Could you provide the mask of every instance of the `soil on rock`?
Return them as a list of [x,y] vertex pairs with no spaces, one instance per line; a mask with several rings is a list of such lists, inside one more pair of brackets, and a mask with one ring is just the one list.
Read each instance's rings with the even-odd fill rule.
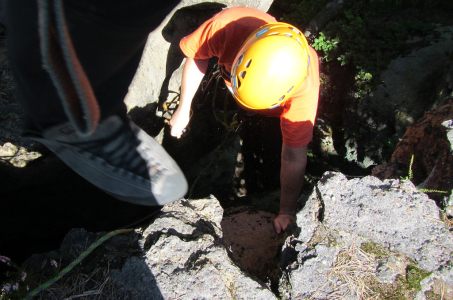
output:
[[226,210],[222,221],[223,239],[224,244],[231,252],[233,258],[242,269],[263,282],[272,286],[278,283],[278,279],[281,273],[280,264],[280,254],[281,248],[286,238],[286,234],[277,235],[273,226],[273,220],[276,214],[260,211],[254,211],[247,207],[239,207]]

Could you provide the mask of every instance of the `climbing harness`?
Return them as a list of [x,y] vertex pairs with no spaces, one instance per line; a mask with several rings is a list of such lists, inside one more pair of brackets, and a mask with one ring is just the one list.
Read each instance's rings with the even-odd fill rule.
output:
[[[218,117],[216,111],[216,105],[215,107],[218,92],[219,88],[219,85],[223,78],[220,74],[220,71],[214,72],[211,78],[215,78],[216,83],[212,100],[212,110],[215,117],[217,121],[219,121],[228,131],[235,130],[239,125],[241,120],[237,120],[238,116],[237,112],[234,114],[233,119],[230,123],[227,119],[228,103],[229,93],[226,93],[225,96],[223,105],[223,120]],[[208,85],[209,87],[209,83],[208,81]],[[206,89],[207,91],[207,86]]]

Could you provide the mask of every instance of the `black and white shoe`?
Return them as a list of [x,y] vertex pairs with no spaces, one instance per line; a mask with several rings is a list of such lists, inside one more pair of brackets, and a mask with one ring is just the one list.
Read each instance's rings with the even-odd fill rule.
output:
[[188,186],[185,177],[176,163],[159,143],[132,122],[127,123],[117,116],[112,116],[99,123],[95,133],[87,136],[80,134],[68,123],[52,127],[44,131],[42,137],[31,137],[45,145],[70,167],[80,175],[102,190],[120,200],[136,204],[150,206],[163,205],[182,198],[186,194]]

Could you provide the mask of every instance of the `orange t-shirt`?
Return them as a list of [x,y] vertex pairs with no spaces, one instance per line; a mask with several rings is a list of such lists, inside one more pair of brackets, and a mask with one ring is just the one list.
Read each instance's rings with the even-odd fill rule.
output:
[[[201,25],[197,30],[180,41],[180,48],[186,56],[196,59],[208,59],[214,57],[218,58],[218,64],[225,67],[226,71],[231,72],[233,62],[243,43],[253,31],[265,24],[277,21],[270,15],[254,8],[242,7],[233,7],[222,11]],[[282,105],[274,109],[260,110],[252,110],[258,113],[270,116],[279,117],[284,144],[290,147],[300,147],[305,146],[312,140],[314,122],[316,115],[319,93],[319,74],[318,57],[315,51],[310,47],[309,51],[310,57],[309,69],[305,80],[293,95]]]

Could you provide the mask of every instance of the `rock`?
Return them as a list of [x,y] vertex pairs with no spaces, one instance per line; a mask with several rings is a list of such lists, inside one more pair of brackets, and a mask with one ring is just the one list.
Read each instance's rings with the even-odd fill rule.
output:
[[304,31],[304,35],[308,38],[312,37],[317,35],[321,29],[337,15],[342,9],[344,4],[344,0],[336,0],[329,3],[318,13],[312,19],[307,26]]
[[453,217],[453,206],[447,206],[445,210],[446,214],[450,217]]
[[[452,268],[453,236],[440,216],[440,211],[435,202],[419,191],[409,180],[381,180],[370,176],[360,179],[349,180],[341,173],[327,172],[319,182],[304,207],[297,215],[297,224],[301,230],[300,234],[287,238],[282,254],[293,252],[293,261],[287,259],[292,257],[283,255],[286,267],[280,287],[287,285],[286,293],[289,299],[297,299],[305,297],[324,298],[334,295],[354,296],[358,289],[350,282],[345,282],[346,276],[342,277],[346,267],[354,264],[340,264],[345,261],[354,262],[360,267],[362,280],[370,285],[373,277],[385,284],[394,284],[396,278],[407,276],[406,272],[416,272],[423,279],[429,275],[432,280],[442,280],[446,287],[453,287]],[[351,270],[349,275],[353,277],[353,272],[358,270]],[[372,290],[370,294],[361,296],[372,296]]]
[[27,150],[26,148],[21,146],[17,146],[13,144],[8,142],[1,146],[0,144],[0,159],[7,162],[13,166],[21,168],[25,167],[28,163],[40,157],[41,157],[41,153]]
[[394,256],[388,256],[381,260],[376,270],[376,276],[379,281],[384,283],[389,284],[393,283],[398,275],[406,274],[406,269],[407,263],[399,258]]
[[161,214],[143,233],[142,246],[144,251],[142,255],[129,257],[122,268],[111,272],[111,277],[115,279],[115,284],[120,288],[121,292],[135,299],[229,299],[233,298],[258,299],[276,299],[275,295],[265,286],[243,273],[230,259],[227,251],[221,242],[222,233],[220,225],[223,211],[215,198],[192,201],[181,200],[165,206]]
[[[424,299],[444,293],[444,299],[453,299],[450,295],[453,290],[453,236],[440,216],[440,211],[434,202],[407,180],[380,180],[373,176],[349,180],[341,173],[327,172],[319,182],[303,208],[297,215],[296,228],[290,229],[281,252],[281,267],[283,271],[278,284],[271,289],[263,282],[272,276],[262,268],[274,269],[282,236],[276,236],[272,228],[272,214],[236,208],[223,218],[223,210],[215,197],[190,201],[182,199],[164,207],[143,231],[137,230],[113,237],[101,245],[80,264],[82,269],[109,275],[111,288],[124,298],[137,299],[319,299],[333,298],[364,299],[383,293],[390,299],[412,295],[408,298]],[[41,267],[40,259],[69,262],[105,233],[90,233],[82,229],[74,229],[66,237],[58,252],[32,257],[28,265]],[[71,296],[67,290],[59,291],[62,297]],[[394,294],[403,289],[403,294]]]
[[158,28],[149,35],[148,41],[144,51],[140,65],[125,100],[129,110],[138,107],[142,108],[152,103],[162,102],[175,96],[175,93],[179,93],[183,62],[184,57],[179,49],[179,42],[181,38],[189,34],[205,21],[224,8],[235,6],[245,6],[267,11],[272,3],[270,0],[262,1],[230,0],[225,0],[213,2],[209,2],[190,0],[183,0],[167,17]]
[[444,122],[443,121],[442,125],[447,128],[447,137],[450,143],[452,153],[453,151],[453,120],[448,120]]

